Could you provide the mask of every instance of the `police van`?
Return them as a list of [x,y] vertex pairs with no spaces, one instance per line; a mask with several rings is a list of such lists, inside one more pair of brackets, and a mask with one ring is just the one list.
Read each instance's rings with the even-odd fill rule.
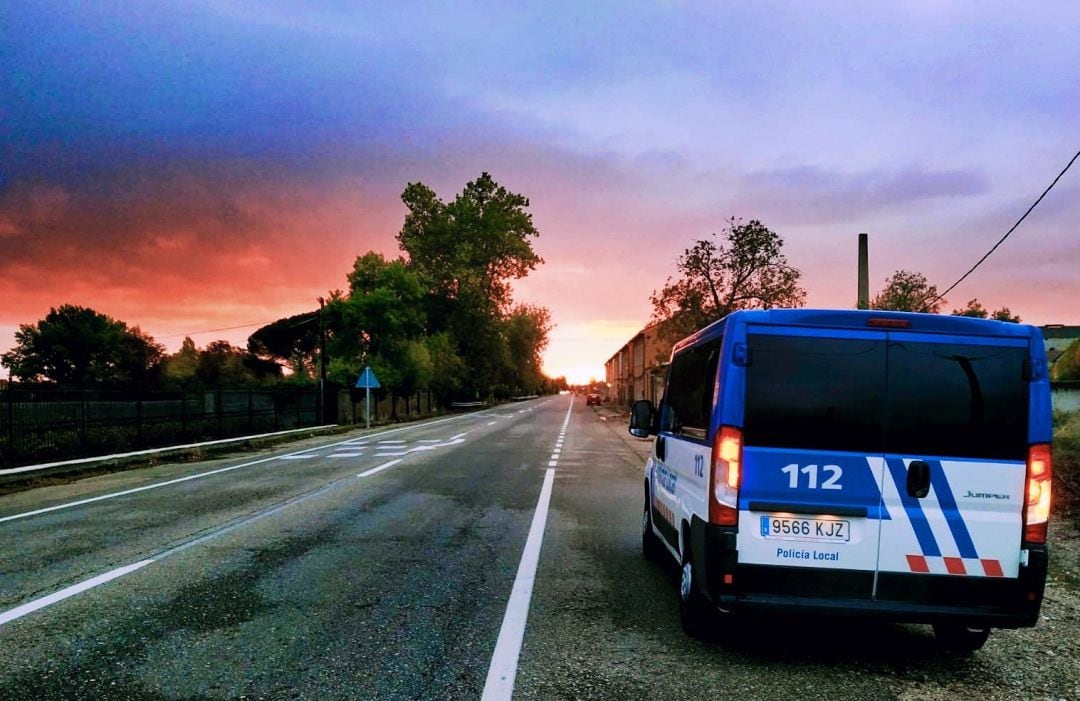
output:
[[645,465],[642,547],[648,558],[673,557],[682,568],[678,595],[680,619],[687,632],[701,636],[717,624],[717,611],[777,611],[864,615],[933,624],[936,637],[948,649],[973,652],[984,644],[991,628],[1034,627],[1039,613],[1047,568],[1046,539],[1050,500],[1052,422],[1047,364],[1040,330],[1031,326],[960,317],[896,312],[801,310],[737,311],[674,345],[666,389],[659,408],[644,400],[633,406],[629,432],[638,437],[656,436],[654,452]]

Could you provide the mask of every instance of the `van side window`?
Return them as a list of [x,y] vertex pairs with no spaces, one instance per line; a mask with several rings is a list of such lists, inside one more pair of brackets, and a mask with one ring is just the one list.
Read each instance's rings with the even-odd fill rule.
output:
[[661,430],[699,440],[706,440],[712,409],[718,364],[722,339],[715,339],[706,343],[681,351],[673,358],[666,391]]

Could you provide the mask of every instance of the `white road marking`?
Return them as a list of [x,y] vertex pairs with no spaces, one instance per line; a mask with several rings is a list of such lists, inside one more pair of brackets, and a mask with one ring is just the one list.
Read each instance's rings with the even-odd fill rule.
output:
[[482,695],[482,701],[499,701],[512,699],[520,650],[522,645],[549,507],[555,470],[550,468],[546,472],[542,488],[502,624]]
[[491,426],[496,424],[498,422],[494,421],[491,421],[485,424],[487,426]]
[[337,452],[329,455],[326,457],[333,458],[351,458],[360,457],[364,454],[361,452]]
[[390,468],[402,462],[402,459],[395,459],[376,467],[355,475],[358,477],[366,477]]
[[25,604],[0,614],[0,626],[55,603],[71,597],[139,569],[156,561],[156,559],[148,559],[115,569],[54,593],[29,602]]
[[71,466],[88,463],[149,455],[174,450],[181,450],[211,446],[262,438],[282,436],[290,434],[327,428],[326,426],[301,429],[293,429],[269,433],[214,440],[197,443],[148,449],[124,453],[84,458],[11,468],[0,470],[0,475],[18,474],[61,466]]
[[319,456],[307,454],[300,454],[298,455],[286,455],[279,458],[281,460],[302,460],[313,459]]
[[123,576],[182,551],[234,531],[282,511],[290,506],[300,503],[338,487],[344,482],[369,476],[390,468],[402,462],[399,458],[351,477],[336,480],[314,491],[294,497],[260,512],[219,528],[192,540],[164,551],[153,557],[107,572],[4,612],[0,612],[0,626],[51,605]]
[[[557,461],[553,460],[546,471],[543,484],[497,641],[482,695],[482,701],[509,701],[513,694],[518,662],[523,641],[548,513]],[[572,400],[560,431],[560,438],[566,433],[573,405]]]
[[[0,612],[0,626],[34,612],[140,569],[174,554],[234,531],[340,486],[349,480],[371,476],[402,463],[403,459],[395,459],[349,478],[335,480],[312,492],[296,496],[262,511],[214,530],[190,541],[168,549],[153,557],[107,572],[4,612]],[[286,456],[272,456],[264,459],[154,484],[0,518],[0,522],[8,521],[144,491],[275,460]],[[541,494],[543,515],[536,544],[521,623],[521,631],[514,650],[507,699],[513,688],[513,681],[530,598],[551,491],[554,470],[548,468]],[[526,555],[534,538],[541,507],[539,503],[526,544]],[[356,439],[298,451],[295,455],[356,442]],[[463,443],[464,432],[450,439],[446,445]],[[527,559],[524,555],[517,577],[521,580]],[[423,425],[427,426],[459,418],[450,417]],[[423,446],[415,450],[428,450],[443,446]],[[503,643],[502,630],[496,652]],[[419,427],[411,426],[391,430],[396,431]],[[563,426],[563,432],[569,419],[569,411]],[[515,580],[515,592],[520,588]],[[503,628],[508,627],[505,618]],[[489,682],[492,673],[489,669]]]
[[383,440],[377,442],[377,445],[400,445],[405,444],[408,442],[405,440]]
[[[212,470],[152,484],[65,503],[21,513],[0,517],[0,523],[11,521],[84,505],[159,488],[266,463],[277,460],[284,456],[272,456],[236,465]],[[453,416],[421,424],[390,429],[378,435],[386,435],[396,432],[428,427],[450,421],[460,420],[463,416]],[[305,449],[288,454],[295,455],[336,447],[356,441],[361,439],[351,439]]]

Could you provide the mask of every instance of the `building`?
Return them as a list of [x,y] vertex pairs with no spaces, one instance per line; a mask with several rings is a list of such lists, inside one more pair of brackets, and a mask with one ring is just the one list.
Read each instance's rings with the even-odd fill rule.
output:
[[674,341],[661,338],[658,324],[654,324],[637,333],[605,363],[605,379],[609,388],[609,400],[628,407],[636,400],[648,399],[656,405],[662,396],[668,362]]

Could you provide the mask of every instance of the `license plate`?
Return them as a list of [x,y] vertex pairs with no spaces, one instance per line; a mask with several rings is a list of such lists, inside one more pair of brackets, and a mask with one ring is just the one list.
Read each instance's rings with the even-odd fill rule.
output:
[[762,537],[774,539],[830,542],[849,542],[851,535],[851,526],[850,521],[831,518],[795,517],[771,515],[760,515],[760,533]]

